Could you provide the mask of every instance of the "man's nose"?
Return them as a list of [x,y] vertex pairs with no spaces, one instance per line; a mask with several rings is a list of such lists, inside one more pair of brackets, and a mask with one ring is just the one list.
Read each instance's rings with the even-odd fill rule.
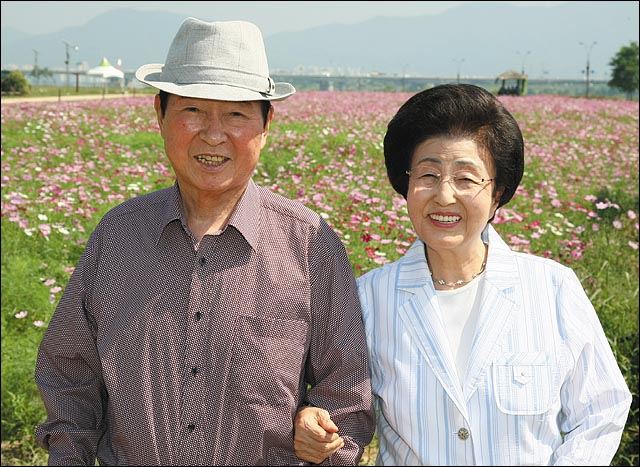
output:
[[223,124],[219,118],[214,117],[212,118],[208,118],[205,122],[199,133],[200,137],[211,146],[217,145],[225,141],[226,137]]

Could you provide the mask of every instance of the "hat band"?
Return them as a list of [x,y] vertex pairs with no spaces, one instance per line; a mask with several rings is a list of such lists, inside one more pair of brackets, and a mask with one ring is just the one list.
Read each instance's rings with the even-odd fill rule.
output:
[[163,78],[171,76],[173,81],[177,84],[181,85],[198,84],[211,84],[226,85],[244,88],[268,95],[272,95],[275,90],[275,82],[268,76],[260,75],[240,71],[221,68],[214,68],[198,65],[183,65],[178,67],[168,68],[164,65],[162,72]]

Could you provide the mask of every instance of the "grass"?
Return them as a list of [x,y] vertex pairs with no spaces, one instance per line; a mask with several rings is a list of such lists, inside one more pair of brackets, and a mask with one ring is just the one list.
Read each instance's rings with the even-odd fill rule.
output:
[[[24,104],[2,107],[2,465],[39,465],[46,462],[46,453],[34,445],[34,427],[43,420],[44,410],[32,377],[38,344],[90,232],[105,212],[125,199],[170,185],[173,181],[157,130],[150,95],[134,98],[58,104]],[[614,465],[637,465],[638,454],[638,108],[622,102],[533,96],[504,100],[522,126],[526,144],[526,173],[518,193],[496,220],[496,228],[514,248],[555,259],[574,268],[597,311],[635,400]],[[302,202],[321,214],[341,236],[357,276],[399,257],[415,238],[402,200],[388,187],[382,156],[382,140],[387,122],[408,95],[385,93],[300,93],[299,97],[276,104],[276,118],[255,176],[256,182]],[[361,464],[374,465],[377,448],[376,440],[366,450]]]

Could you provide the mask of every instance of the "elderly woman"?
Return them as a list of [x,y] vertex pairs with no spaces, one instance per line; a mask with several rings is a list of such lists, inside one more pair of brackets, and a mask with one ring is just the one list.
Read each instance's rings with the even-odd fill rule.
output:
[[[378,406],[379,465],[609,465],[618,447],[632,399],[595,311],[573,271],[549,259],[511,251],[490,224],[497,210],[512,198],[524,172],[523,138],[515,119],[491,93],[472,85],[442,85],[419,93],[408,100],[390,122],[384,142],[385,163],[391,184],[407,201],[409,216],[419,238],[400,260],[365,274],[358,282],[372,369],[372,383]],[[309,407],[299,412],[296,421],[296,455],[316,463],[341,446],[340,433],[321,409]]]

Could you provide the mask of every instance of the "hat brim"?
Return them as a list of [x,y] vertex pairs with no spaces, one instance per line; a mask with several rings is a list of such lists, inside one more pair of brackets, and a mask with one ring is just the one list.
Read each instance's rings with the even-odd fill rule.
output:
[[178,84],[164,80],[162,72],[163,64],[149,64],[139,67],[135,74],[136,78],[141,82],[163,91],[185,97],[232,101],[246,101],[261,100],[276,101],[283,100],[292,95],[296,92],[294,86],[285,82],[276,82],[274,93],[270,95],[241,87],[222,84],[209,84],[205,83],[185,84]]

